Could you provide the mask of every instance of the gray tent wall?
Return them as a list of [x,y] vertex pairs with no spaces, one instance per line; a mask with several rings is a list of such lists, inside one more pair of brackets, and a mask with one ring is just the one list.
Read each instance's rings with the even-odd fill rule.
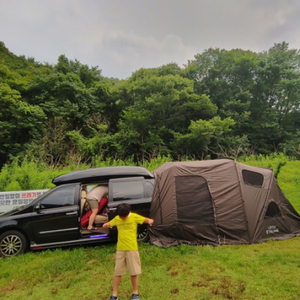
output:
[[[300,234],[300,217],[281,190],[275,178],[272,170],[268,169],[252,167],[236,162],[237,171],[240,177],[240,182],[242,195],[244,202],[249,233],[251,243],[262,242],[271,239],[287,239]],[[261,187],[256,181],[257,185],[252,185],[245,182],[243,175],[244,171],[249,171],[261,175]]]
[[[300,235],[300,219],[299,215],[291,204],[286,198],[276,182],[275,178],[273,178],[270,188],[270,192],[264,208],[263,213],[258,222],[254,235],[253,242],[260,242],[272,239],[282,240],[294,237]],[[272,208],[270,209],[271,205],[276,203],[278,207],[279,211],[272,212]],[[269,209],[271,213],[268,213]]]
[[284,239],[300,234],[300,216],[284,196],[275,179],[272,170],[244,165],[230,159],[219,159],[208,161],[180,162],[166,163],[154,171],[155,183],[150,215],[155,221],[154,226],[150,228],[150,242],[156,245],[164,247],[183,243],[194,244],[238,244],[253,243],[271,239]]
[[[264,209],[267,205],[268,194],[270,193],[270,185],[274,176],[273,171],[269,169],[259,168],[248,166],[235,162],[235,163],[240,182],[241,194],[243,198],[246,215],[246,218],[248,226],[249,238],[249,242],[253,243],[254,239],[255,231],[257,231],[257,227],[261,224],[261,219],[259,223],[259,218],[264,219]],[[244,182],[243,173],[244,170],[257,173],[263,175],[262,185],[253,185]]]

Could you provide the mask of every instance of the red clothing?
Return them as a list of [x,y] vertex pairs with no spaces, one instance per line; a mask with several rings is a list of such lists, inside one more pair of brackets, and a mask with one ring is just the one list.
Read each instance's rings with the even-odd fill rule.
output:
[[[81,227],[86,227],[88,224],[89,218],[92,213],[92,211],[90,208],[85,215],[81,218]],[[108,200],[106,197],[105,197],[101,198],[101,199],[99,203],[98,210],[98,215],[99,213],[101,214],[106,206],[107,206]]]

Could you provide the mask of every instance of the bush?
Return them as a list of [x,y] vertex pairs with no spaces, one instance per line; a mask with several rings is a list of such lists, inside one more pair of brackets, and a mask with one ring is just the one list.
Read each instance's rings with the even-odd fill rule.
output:
[[51,183],[53,176],[55,173],[52,167],[42,163],[37,163],[33,161],[23,160],[21,163],[18,158],[15,158],[11,164],[5,164],[1,170],[0,175],[0,191],[15,191],[19,190],[42,189],[48,189],[53,187],[53,184]]
[[277,179],[281,169],[287,162],[291,160],[288,156],[286,156],[282,153],[272,153],[274,154],[266,155],[267,156],[259,155],[252,155],[244,158],[240,160],[239,161],[248,165],[259,167],[269,168],[273,170],[275,178]]

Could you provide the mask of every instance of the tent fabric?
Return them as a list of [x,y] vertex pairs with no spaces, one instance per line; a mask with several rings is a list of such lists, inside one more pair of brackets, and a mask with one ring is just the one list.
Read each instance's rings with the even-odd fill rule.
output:
[[248,244],[261,242],[271,239],[285,239],[300,235],[300,217],[278,186],[272,170],[245,165],[231,159],[218,159],[214,160],[186,162],[167,162],[153,172],[155,178],[155,182],[150,212],[150,217],[154,219],[154,225],[149,228],[151,243],[161,247],[166,247],[186,243],[192,245]]

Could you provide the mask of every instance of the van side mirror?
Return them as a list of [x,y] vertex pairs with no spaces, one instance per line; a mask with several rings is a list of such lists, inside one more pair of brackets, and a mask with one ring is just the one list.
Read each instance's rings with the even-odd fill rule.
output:
[[38,211],[40,209],[40,205],[38,203],[34,208],[35,211]]

